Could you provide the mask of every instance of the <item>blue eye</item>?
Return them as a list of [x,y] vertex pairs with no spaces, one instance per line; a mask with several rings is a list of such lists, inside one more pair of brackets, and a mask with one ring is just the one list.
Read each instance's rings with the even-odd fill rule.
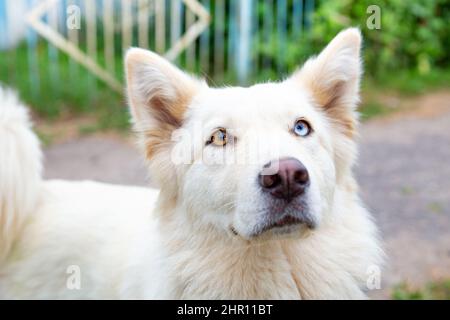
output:
[[309,123],[304,120],[297,120],[294,126],[294,128],[293,130],[296,135],[300,136],[305,137],[309,135],[311,131],[311,127],[310,127]]

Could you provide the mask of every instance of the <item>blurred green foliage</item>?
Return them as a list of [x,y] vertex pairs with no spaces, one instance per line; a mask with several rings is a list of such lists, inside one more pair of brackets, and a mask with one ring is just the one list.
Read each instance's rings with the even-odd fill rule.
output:
[[[306,31],[299,36],[299,41],[292,41],[287,44],[287,49],[283,58],[286,62],[289,70],[293,70],[302,61],[312,54],[317,54],[338,32],[347,27],[356,26],[360,28],[364,37],[364,59],[366,73],[374,78],[379,79],[398,71],[405,70],[413,71],[420,75],[425,75],[436,69],[448,69],[450,65],[450,0],[418,0],[414,1],[394,0],[350,0],[330,1],[320,0],[315,2],[315,6],[311,29]],[[263,60],[277,60],[279,55],[276,44],[278,34],[275,31],[269,40],[261,39],[257,45],[258,53],[263,55]],[[367,10],[370,5],[377,5],[381,12],[381,29],[369,29],[366,24],[368,18],[372,13]],[[269,8],[263,5],[259,13],[263,18]]]

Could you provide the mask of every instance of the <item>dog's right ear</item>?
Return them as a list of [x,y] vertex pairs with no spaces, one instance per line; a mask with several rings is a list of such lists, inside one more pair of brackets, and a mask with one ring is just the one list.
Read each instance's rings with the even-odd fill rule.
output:
[[294,83],[303,85],[308,89],[319,108],[327,113],[329,117],[346,136],[353,137],[356,128],[357,118],[356,110],[359,99],[359,84],[362,73],[362,69],[360,52],[362,39],[359,29],[353,28],[349,28],[339,33],[326,47],[317,57],[308,60],[300,70],[295,73],[290,79]]
[[188,75],[180,70],[163,58],[156,54],[146,50],[133,48],[127,51],[125,60],[127,83],[127,90],[130,108],[136,130],[145,141],[146,155],[149,160],[160,147],[166,145],[170,141],[172,132],[181,126],[185,112],[192,98],[204,84],[200,81]]

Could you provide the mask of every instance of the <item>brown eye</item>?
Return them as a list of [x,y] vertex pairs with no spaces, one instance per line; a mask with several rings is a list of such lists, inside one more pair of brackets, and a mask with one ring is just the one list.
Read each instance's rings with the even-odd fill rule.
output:
[[211,136],[209,142],[208,140],[207,144],[213,144],[216,146],[224,146],[227,144],[228,140],[228,138],[226,130],[224,128],[220,128],[213,132],[212,136]]

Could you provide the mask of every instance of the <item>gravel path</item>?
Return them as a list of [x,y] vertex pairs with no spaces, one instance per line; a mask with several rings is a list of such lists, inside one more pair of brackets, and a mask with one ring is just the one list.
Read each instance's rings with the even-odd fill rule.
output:
[[[382,275],[383,289],[370,294],[375,298],[389,298],[390,287],[403,281],[418,285],[441,278],[450,278],[450,94],[445,94],[426,102],[436,104],[436,110],[424,112],[420,110],[412,113],[371,121],[361,126],[360,161],[356,170],[361,187],[361,195],[375,216],[381,229],[389,261]],[[148,185],[147,175],[141,157],[135,148],[128,143],[115,138],[95,137],[87,137],[51,146],[45,150],[46,160],[46,178],[81,179],[92,179],[106,182],[136,185]]]
[[388,264],[383,276],[385,291],[374,293],[374,297],[387,297],[389,287],[402,281],[418,285],[431,280],[450,278],[450,95],[445,102],[447,108],[446,112],[430,115],[414,114],[389,120],[378,120],[365,124],[361,129],[360,159],[357,173],[361,187],[361,195],[375,216],[381,228],[386,251],[389,259]]

